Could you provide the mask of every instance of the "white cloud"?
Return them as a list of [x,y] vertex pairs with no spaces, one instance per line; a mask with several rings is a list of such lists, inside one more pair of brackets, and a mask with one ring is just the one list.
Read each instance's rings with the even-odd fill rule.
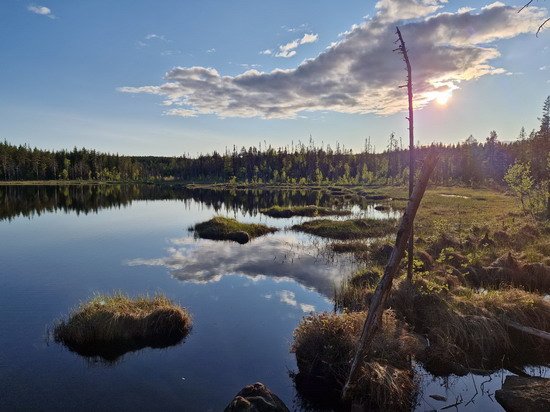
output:
[[182,54],[180,50],[165,50],[161,52],[162,57],[163,56],[169,56]]
[[377,15],[377,19],[384,22],[394,22],[400,20],[412,19],[426,16],[431,14],[443,7],[443,4],[447,3],[447,0],[379,0],[374,7],[378,10]]
[[146,35],[145,38],[147,40],[158,40],[166,42],[168,41],[165,35],[161,35],[153,33]]
[[215,48],[211,48],[211,49],[206,50],[206,53],[215,53],[216,51],[216,49]]
[[[165,83],[157,86],[123,87],[118,90],[128,93],[146,93],[163,96],[165,104],[178,106],[185,110],[182,115],[213,114],[224,117],[294,118],[307,111],[332,111],[342,113],[359,113],[392,114],[406,109],[407,101],[403,98],[404,90],[397,87],[405,81],[403,62],[397,54],[393,53],[396,19],[402,20],[395,7],[403,7],[403,13],[409,20],[399,24],[412,59],[416,107],[421,108],[437,97],[440,92],[449,92],[458,88],[461,84],[488,75],[507,74],[508,70],[491,64],[500,54],[493,42],[536,31],[546,13],[543,9],[532,7],[518,14],[517,8],[494,4],[477,12],[435,13],[441,7],[442,1],[380,0],[377,5],[377,14],[369,20],[354,26],[340,39],[316,57],[305,61],[291,69],[277,69],[267,72],[248,70],[236,76],[221,75],[216,69],[207,67],[176,67],[167,72]],[[282,50],[289,56],[295,48],[286,46]],[[306,35],[306,41],[312,41],[315,35]],[[173,111],[167,114],[180,115]]]
[[274,52],[270,49],[266,49],[261,51],[260,50],[259,54],[264,55],[270,55]]
[[298,303],[295,296],[294,292],[287,290],[282,290],[277,293],[281,302],[295,307],[299,307],[304,313],[313,312],[315,311],[315,306],[310,304]]
[[279,46],[279,51],[274,55],[277,57],[290,58],[296,54],[296,50],[300,45],[317,42],[318,38],[318,34],[311,34],[305,33],[302,38],[296,39],[286,44]]
[[549,70],[550,68],[550,66],[548,66],[544,65],[546,66],[542,66],[538,69],[541,71]]
[[29,5],[26,9],[33,13],[39,15],[46,16],[53,19],[55,18],[55,16],[49,8],[44,6],[34,5]]

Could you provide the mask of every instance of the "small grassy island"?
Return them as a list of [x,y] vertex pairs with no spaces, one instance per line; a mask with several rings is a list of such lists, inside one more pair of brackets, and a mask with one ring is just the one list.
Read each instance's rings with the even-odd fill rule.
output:
[[234,219],[220,216],[216,216],[208,221],[197,224],[193,227],[197,236],[204,239],[219,240],[228,240],[235,241],[242,244],[246,243],[252,239],[270,233],[274,233],[278,229],[261,224],[253,224],[241,223]]
[[396,220],[392,219],[356,219],[344,220],[316,219],[292,226],[293,229],[326,238],[342,240],[356,239],[378,237],[386,236],[395,231],[396,225]]
[[312,205],[302,206],[287,207],[275,206],[265,209],[261,209],[260,213],[276,218],[289,218],[295,216],[311,217],[322,216],[347,216],[351,214],[350,210],[340,210]]
[[114,361],[127,352],[138,350],[147,347],[160,348],[174,345],[179,343],[187,336],[191,329],[192,323],[191,317],[187,310],[174,303],[163,295],[156,295],[152,297],[142,296],[132,298],[120,293],[112,295],[96,295],[90,301],[80,304],[67,318],[62,320],[55,326],[53,334],[55,341],[63,344],[73,351],[88,357],[100,357],[107,361]]

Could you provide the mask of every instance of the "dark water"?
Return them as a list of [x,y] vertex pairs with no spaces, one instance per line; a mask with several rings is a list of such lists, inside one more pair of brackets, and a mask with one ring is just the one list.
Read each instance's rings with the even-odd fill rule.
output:
[[[289,351],[293,330],[304,315],[313,311],[331,311],[334,286],[350,273],[354,265],[349,257],[334,260],[325,254],[322,240],[284,229],[301,219],[270,219],[258,213],[259,208],[274,205],[339,204],[359,214],[382,219],[395,214],[375,211],[372,204],[358,204],[355,200],[341,201],[319,192],[204,191],[144,186],[0,187],[0,410],[161,410],[220,411],[244,385],[260,380],[281,397],[291,410],[299,409],[301,404],[289,375],[296,367],[294,356]],[[161,292],[189,309],[194,319],[193,331],[183,344],[164,349],[149,349],[128,353],[112,365],[82,357],[46,339],[49,327],[70,309],[96,292],[111,292],[121,290],[131,295]],[[210,218],[217,213],[236,217],[241,221],[262,222],[282,228],[278,233],[259,238],[246,245],[195,239],[187,227]],[[486,377],[470,377],[435,381],[427,375],[421,381],[426,390],[419,402],[418,410],[436,409],[455,402],[454,395],[469,399]],[[467,405],[467,410],[501,410],[491,394],[500,387],[501,375],[495,374],[472,403]],[[426,396],[433,393],[446,395],[450,401],[442,405]]]

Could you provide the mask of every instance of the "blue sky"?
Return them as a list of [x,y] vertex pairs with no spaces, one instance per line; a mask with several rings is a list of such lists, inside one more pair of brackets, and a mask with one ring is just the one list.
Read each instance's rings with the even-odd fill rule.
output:
[[[389,29],[399,23],[410,46],[413,70],[418,67],[419,96],[424,98],[416,112],[416,138],[423,144],[434,141],[457,142],[472,134],[481,140],[494,128],[504,141],[516,138],[522,125],[529,130],[536,127],[544,98],[550,94],[550,30],[543,31],[537,39],[532,30],[546,9],[534,9],[520,16],[501,4],[482,10],[489,2],[479,1],[396,0],[368,1],[262,1],[95,1],[53,0],[36,2],[4,0],[0,6],[0,138],[15,143],[55,149],[80,146],[127,154],[173,155],[221,150],[227,147],[257,145],[259,141],[278,146],[309,139],[360,150],[369,135],[378,150],[385,148],[390,132],[407,137],[403,108],[395,91],[395,74],[402,66],[398,56],[386,47],[371,51],[371,45],[379,41],[374,26]],[[481,31],[474,21],[458,16],[457,9],[466,7],[476,9],[460,11],[488,22]],[[451,59],[473,59],[472,55],[485,54],[482,60],[449,67]],[[437,38],[431,31],[440,13],[450,13],[440,24]],[[438,94],[453,93],[445,106],[434,101]],[[432,56],[425,51],[432,42],[439,44]],[[469,34],[465,37],[444,37],[459,30]],[[433,80],[442,75],[446,79],[434,86]],[[405,11],[403,1],[416,7]],[[280,75],[271,73],[276,69],[287,70]],[[312,59],[312,63],[303,67],[304,59]],[[257,70],[241,79],[246,70]],[[327,50],[335,41],[343,44]],[[396,18],[393,7],[402,14]]]

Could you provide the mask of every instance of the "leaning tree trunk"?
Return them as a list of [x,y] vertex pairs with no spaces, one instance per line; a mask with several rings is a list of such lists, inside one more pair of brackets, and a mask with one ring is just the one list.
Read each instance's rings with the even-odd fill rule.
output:
[[352,385],[355,383],[362,363],[369,350],[371,342],[380,326],[382,316],[387,299],[391,290],[393,280],[399,268],[399,265],[404,255],[413,222],[423,196],[431,174],[437,162],[438,158],[435,152],[431,151],[426,158],[423,165],[418,183],[415,185],[414,190],[405,211],[399,228],[397,234],[395,244],[382,278],[378,284],[374,293],[362,331],[353,361],[351,365],[350,373],[343,389],[343,397],[346,398]]

